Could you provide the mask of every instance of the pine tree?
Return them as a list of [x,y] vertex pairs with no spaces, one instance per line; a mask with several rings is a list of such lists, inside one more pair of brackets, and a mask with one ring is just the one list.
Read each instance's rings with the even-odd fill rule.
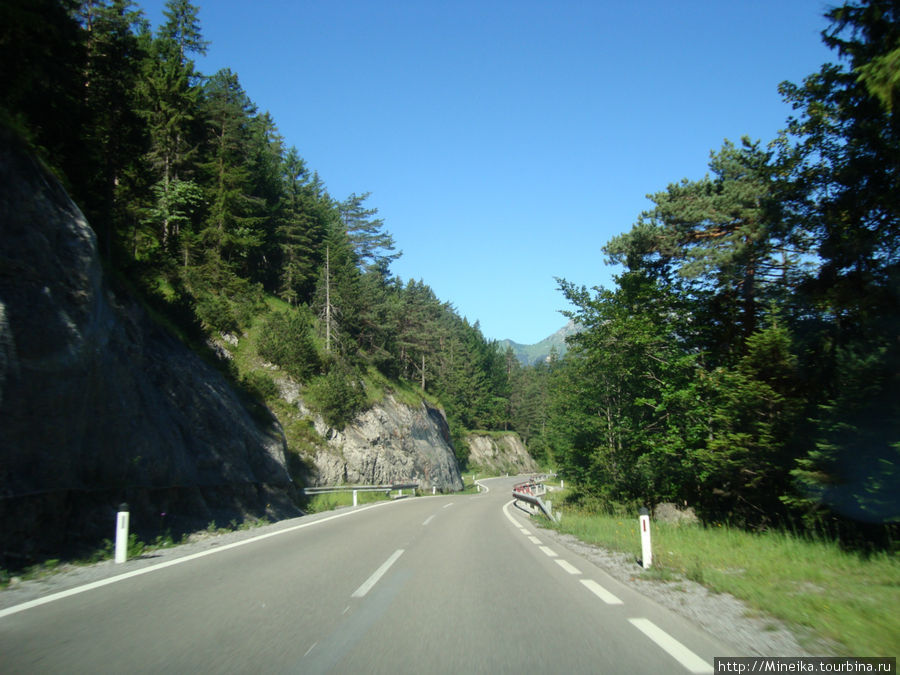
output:
[[190,236],[200,229],[195,219],[201,199],[196,168],[200,139],[196,129],[200,102],[200,88],[195,84],[198,78],[189,54],[205,54],[207,43],[202,40],[197,19],[197,9],[183,0],[168,0],[164,14],[167,20],[160,28],[149,49],[149,57],[145,61],[139,90],[142,116],[146,122],[151,144],[147,157],[156,174],[151,194],[153,199],[146,211],[145,224],[155,230],[155,237],[164,254],[176,259],[185,267],[189,262]]
[[339,205],[341,217],[355,252],[357,258],[364,267],[370,265],[385,273],[391,262],[400,257],[401,253],[394,253],[395,247],[393,237],[383,229],[384,225],[382,218],[375,218],[378,209],[366,209],[363,204],[370,196],[370,192],[359,195],[353,193]]
[[857,519],[881,522],[881,537],[900,519],[894,497],[898,490],[900,431],[900,345],[895,337],[900,333],[900,127],[895,107],[898,91],[895,78],[883,71],[894,58],[900,36],[900,10],[892,0],[849,2],[828,12],[832,24],[822,37],[847,63],[826,65],[799,85],[784,82],[781,91],[797,112],[782,140],[790,159],[785,202],[793,218],[804,224],[817,246],[818,269],[804,289],[818,319],[808,349],[817,359],[808,368],[817,409],[812,415],[816,426],[806,453],[794,470],[801,493],[787,501],[820,516],[828,512],[845,534],[858,534]]
[[87,59],[84,74],[84,104],[88,120],[89,169],[78,178],[85,182],[85,200],[82,205],[88,212],[89,220],[97,231],[102,251],[110,259],[119,230],[125,227],[125,206],[118,197],[129,167],[142,152],[144,145],[143,127],[139,122],[135,92],[144,55],[134,29],[145,29],[146,22],[130,0],[112,0],[108,2],[84,0],[78,13],[85,31]]
[[735,357],[740,354],[744,340],[756,330],[760,311],[774,284],[787,278],[786,266],[794,264],[797,254],[788,252],[781,242],[778,213],[773,198],[775,189],[771,153],[760,149],[759,144],[745,139],[740,149],[727,141],[722,149],[711,156],[710,167],[713,176],[697,181],[684,180],[653,196],[656,207],[642,216],[631,232],[613,239],[605,248],[611,259],[632,269],[644,269],[654,276],[682,287],[682,291],[696,300],[697,322],[708,327],[708,347],[714,353]]
[[264,201],[253,194],[253,186],[250,123],[257,110],[240,85],[237,76],[226,68],[213,75],[206,84],[204,111],[208,127],[207,160],[203,165],[208,178],[208,221],[199,236],[209,259],[218,260],[246,273],[248,257],[264,242],[260,225],[264,219]]

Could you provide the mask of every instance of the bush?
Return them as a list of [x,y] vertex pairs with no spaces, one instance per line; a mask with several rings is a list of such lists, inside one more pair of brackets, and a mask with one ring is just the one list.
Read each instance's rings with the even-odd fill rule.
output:
[[277,385],[271,377],[265,373],[257,371],[251,371],[242,378],[241,382],[245,388],[263,400],[267,400],[277,397],[279,392]]
[[312,318],[307,307],[301,307],[296,310],[272,313],[264,323],[261,335],[258,342],[258,351],[260,356],[282,368],[293,377],[301,381],[306,381],[316,373],[320,367],[317,351],[312,338]]
[[357,373],[343,363],[335,363],[326,375],[311,383],[307,390],[310,403],[320,412],[328,425],[336,429],[343,429],[347,423],[353,420],[358,413],[365,409],[366,403],[366,398],[363,384]]
[[208,294],[196,298],[195,311],[201,325],[205,330],[225,333],[230,332],[239,332],[240,324],[232,308],[232,304],[222,295]]

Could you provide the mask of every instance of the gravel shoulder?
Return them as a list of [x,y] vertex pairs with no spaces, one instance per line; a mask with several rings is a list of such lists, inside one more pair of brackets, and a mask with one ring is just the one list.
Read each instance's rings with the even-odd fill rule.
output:
[[613,577],[661,605],[683,616],[716,637],[740,650],[744,655],[773,657],[828,656],[838,655],[835,649],[807,631],[789,626],[779,619],[765,615],[751,608],[740,600],[726,593],[714,593],[702,585],[684,577],[671,582],[642,577],[642,570],[635,559],[627,554],[611,551],[583,542],[572,535],[560,533],[554,530],[542,529],[542,534],[553,539],[562,546],[582,556],[603,569]]

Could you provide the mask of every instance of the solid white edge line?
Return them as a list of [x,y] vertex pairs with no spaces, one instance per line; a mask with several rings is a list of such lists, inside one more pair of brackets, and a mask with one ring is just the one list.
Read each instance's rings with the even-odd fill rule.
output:
[[631,618],[627,620],[642,632],[683,666],[692,673],[703,674],[709,674],[714,672],[713,666],[676,640],[649,620],[644,618]]
[[558,558],[555,561],[561,568],[571,575],[580,575],[581,571],[565,560]]
[[508,507],[516,501],[513,499],[506,503],[503,507],[503,512],[505,516],[512,524],[521,529],[523,527],[508,511]]
[[300,524],[240,541],[199,552],[147,567],[97,581],[39,598],[4,609],[0,610],[0,619],[23,611],[131,578],[147,574],[180,564],[242,546],[251,544],[272,537],[284,534],[362,512],[370,509],[396,503],[413,503],[415,500],[399,500],[369,505],[317,520]]
[[619,605],[624,604],[619,598],[601,586],[595,581],[591,579],[582,579],[581,582],[590,591],[604,602],[611,605]]
[[358,598],[364,597],[404,552],[404,549],[398,549],[350,596]]

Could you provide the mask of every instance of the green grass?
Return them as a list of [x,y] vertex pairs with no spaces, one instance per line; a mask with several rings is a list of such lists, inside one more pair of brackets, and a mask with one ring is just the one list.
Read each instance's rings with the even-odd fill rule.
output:
[[[900,651],[900,565],[895,555],[883,553],[866,557],[843,550],[834,542],[812,540],[781,532],[752,533],[725,526],[679,525],[653,522],[651,531],[653,548],[653,576],[665,579],[685,577],[701,583],[715,592],[729,593],[745,602],[753,609],[799,627],[801,636],[805,633],[835,644],[841,655],[896,656]],[[640,557],[641,547],[637,515],[629,518],[565,510],[559,524],[550,526],[592,544]]]
[[[304,509],[309,513],[318,513],[352,505],[353,501],[353,496],[351,491],[320,494],[310,496]],[[358,492],[358,504],[360,505],[382,501],[386,501],[390,498],[383,492]]]

